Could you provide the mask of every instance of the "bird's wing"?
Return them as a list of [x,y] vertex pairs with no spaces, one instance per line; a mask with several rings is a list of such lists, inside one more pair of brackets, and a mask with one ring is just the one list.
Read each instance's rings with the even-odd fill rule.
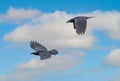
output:
[[36,51],[47,51],[47,48],[42,45],[36,41],[31,41],[30,43],[30,47]]
[[74,23],[77,34],[84,34],[86,29],[87,21],[86,19],[77,19],[79,18],[75,19],[75,22]]

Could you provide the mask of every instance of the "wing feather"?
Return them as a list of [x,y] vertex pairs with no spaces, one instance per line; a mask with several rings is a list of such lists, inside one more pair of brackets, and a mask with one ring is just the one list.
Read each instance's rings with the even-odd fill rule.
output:
[[82,19],[76,18],[74,23],[77,34],[84,34],[86,29],[87,21],[86,19]]
[[36,41],[31,41],[30,43],[30,47],[36,51],[47,51],[47,48],[42,45]]

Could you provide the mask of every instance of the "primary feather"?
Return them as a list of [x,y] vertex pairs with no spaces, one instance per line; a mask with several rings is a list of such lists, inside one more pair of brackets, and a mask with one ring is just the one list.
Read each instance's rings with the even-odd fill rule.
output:
[[42,45],[36,41],[31,41],[30,43],[30,47],[36,51],[47,51],[47,48]]

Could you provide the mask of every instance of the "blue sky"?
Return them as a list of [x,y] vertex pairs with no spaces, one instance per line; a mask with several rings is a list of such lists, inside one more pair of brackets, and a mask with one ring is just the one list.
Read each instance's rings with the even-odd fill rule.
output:
[[[16,0],[10,0],[12,1],[4,0],[0,0],[0,27],[2,28],[0,32],[0,52],[1,50],[0,57],[0,81],[40,81],[38,80],[46,81],[67,81],[65,80],[74,81],[81,81],[79,80],[86,81],[120,81],[120,54],[119,56],[120,50],[120,38],[119,34],[120,30],[120,11],[119,0],[115,1],[111,0],[98,0],[100,1],[92,0],[93,1],[87,0],[76,0],[72,1],[68,0],[63,1],[53,0],[49,1],[45,0],[44,1],[34,0]],[[59,51],[59,55],[53,57],[44,61],[40,61],[38,56],[29,55],[33,50],[29,46],[29,40],[36,40],[44,45],[50,49],[55,48]],[[73,28],[72,24],[66,24],[66,20],[79,15],[95,16],[95,19],[88,20],[88,24],[86,34],[81,36],[78,36]]]
[[[29,0],[24,1],[20,0],[22,1],[11,0],[13,1],[5,0],[0,0],[1,4],[0,6],[1,8],[0,12],[2,12],[0,13],[6,12],[7,9],[11,6],[18,8],[22,8],[22,7],[26,8],[30,8],[39,9],[44,12],[53,12],[57,10],[64,11],[71,13],[84,12],[89,12],[95,10],[101,10],[105,11],[112,10],[120,10],[119,5],[119,0],[118,0],[114,2],[114,0],[110,0],[106,1],[102,0],[103,1],[99,0],[100,1],[92,0],[93,1],[88,0],[80,1],[82,0],[68,1],[70,0],[60,1],[56,0],[48,1],[47,0],[43,1],[36,0],[35,2],[34,0],[28,1]],[[5,2],[7,3],[4,3]]]

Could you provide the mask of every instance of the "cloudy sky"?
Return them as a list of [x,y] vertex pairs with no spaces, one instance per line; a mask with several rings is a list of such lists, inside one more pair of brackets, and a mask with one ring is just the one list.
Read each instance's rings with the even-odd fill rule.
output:
[[[42,1],[38,0],[0,0],[0,29],[1,27],[0,36],[0,81],[120,81],[120,34],[119,36],[120,30],[120,0],[115,1],[113,0],[102,0],[98,1],[94,0],[76,0],[72,1],[68,0],[63,1],[53,0],[50,1],[46,0]],[[49,50],[53,48],[59,50],[59,55],[53,56],[49,59],[44,60],[40,61],[40,57],[29,54],[34,51],[29,47],[29,43],[31,40],[35,40],[46,46]],[[94,18],[88,20],[86,34],[78,36],[73,28],[73,24],[66,24],[66,21],[77,16],[94,16]]]

